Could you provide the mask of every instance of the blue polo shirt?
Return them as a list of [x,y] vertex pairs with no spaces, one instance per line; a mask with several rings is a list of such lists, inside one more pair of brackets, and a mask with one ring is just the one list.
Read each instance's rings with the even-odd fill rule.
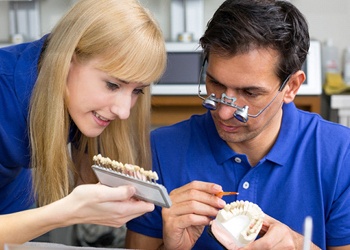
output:
[[0,214],[5,214],[20,211],[28,208],[33,204],[31,176],[30,161],[30,155],[28,135],[28,111],[30,98],[37,76],[37,65],[41,50],[46,37],[43,37],[41,40],[0,49],[0,108],[1,106],[0,118]]
[[[303,223],[306,216],[311,216],[314,220],[312,241],[324,250],[328,246],[350,245],[350,129],[340,125],[323,120],[319,115],[299,110],[292,103],[283,106],[283,117],[280,132],[272,149],[255,167],[251,167],[245,155],[235,153],[219,136],[209,112],[203,115],[194,115],[190,119],[171,126],[160,128],[152,132],[151,136],[153,160],[153,168],[159,175],[160,183],[164,185],[169,192],[194,180],[213,182],[221,185],[223,190],[240,192],[238,197],[232,196],[223,197],[228,204],[236,199],[250,201],[259,205],[265,213],[284,223],[297,232],[303,234]],[[131,221],[127,225],[130,230],[149,236],[162,238],[162,229],[161,208],[157,206],[154,211]],[[193,249],[220,249],[220,247],[205,229]]]

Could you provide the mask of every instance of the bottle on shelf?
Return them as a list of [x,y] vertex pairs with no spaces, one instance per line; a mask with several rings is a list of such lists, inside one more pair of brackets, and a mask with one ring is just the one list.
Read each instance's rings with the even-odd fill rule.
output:
[[350,86],[350,46],[346,48],[344,54],[343,73],[343,78],[345,83]]
[[338,74],[340,74],[340,69],[338,51],[337,47],[333,44],[333,39],[329,39],[323,44],[322,49],[322,68],[323,82],[325,82],[327,73]]

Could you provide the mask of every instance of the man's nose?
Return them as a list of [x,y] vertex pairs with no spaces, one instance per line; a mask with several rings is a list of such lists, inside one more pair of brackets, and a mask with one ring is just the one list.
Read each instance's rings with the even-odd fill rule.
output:
[[[229,105],[225,105],[225,104],[220,103],[218,104],[217,105],[217,111],[222,119],[227,120],[233,117],[234,117],[234,113],[235,113],[237,109],[236,108]],[[227,97],[223,100],[228,103],[234,103],[234,105],[238,105],[236,97],[238,95],[233,91],[231,91],[229,92],[224,93],[224,98],[225,97]],[[221,94],[220,98],[222,98],[223,97]]]

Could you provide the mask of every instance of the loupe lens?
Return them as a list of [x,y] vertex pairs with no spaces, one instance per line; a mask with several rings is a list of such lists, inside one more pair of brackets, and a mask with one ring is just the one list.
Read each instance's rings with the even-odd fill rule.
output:
[[248,120],[240,115],[234,114],[234,117],[241,122],[246,123],[247,121]]
[[248,117],[247,108],[245,107],[241,110],[237,109],[234,114],[234,117],[238,120],[244,123],[246,123],[248,121]]
[[207,99],[205,100],[204,100],[202,104],[203,106],[204,107],[209,110],[216,110],[216,105],[215,101]]

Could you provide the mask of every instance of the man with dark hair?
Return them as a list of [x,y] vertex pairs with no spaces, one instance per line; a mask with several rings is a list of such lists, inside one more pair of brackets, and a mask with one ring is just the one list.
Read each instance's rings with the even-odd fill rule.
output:
[[[258,239],[248,245],[243,249],[302,249],[304,241],[303,228],[305,218],[311,217],[313,222],[312,249],[350,249],[350,129],[324,120],[318,115],[297,109],[293,102],[299,88],[307,77],[301,69],[307,55],[310,43],[307,23],[300,11],[287,1],[262,0],[227,0],[216,11],[200,41],[204,54],[202,76],[208,97],[198,93],[203,100],[203,105],[210,110],[205,115],[194,115],[190,119],[171,126],[158,129],[152,132],[153,169],[159,173],[160,182],[170,191],[172,206],[168,208],[159,208],[128,223],[127,247],[153,249],[218,249],[221,245],[208,232],[207,227],[226,203],[242,200],[257,204],[265,214]],[[239,195],[220,198],[214,194],[223,191],[238,191]]]

